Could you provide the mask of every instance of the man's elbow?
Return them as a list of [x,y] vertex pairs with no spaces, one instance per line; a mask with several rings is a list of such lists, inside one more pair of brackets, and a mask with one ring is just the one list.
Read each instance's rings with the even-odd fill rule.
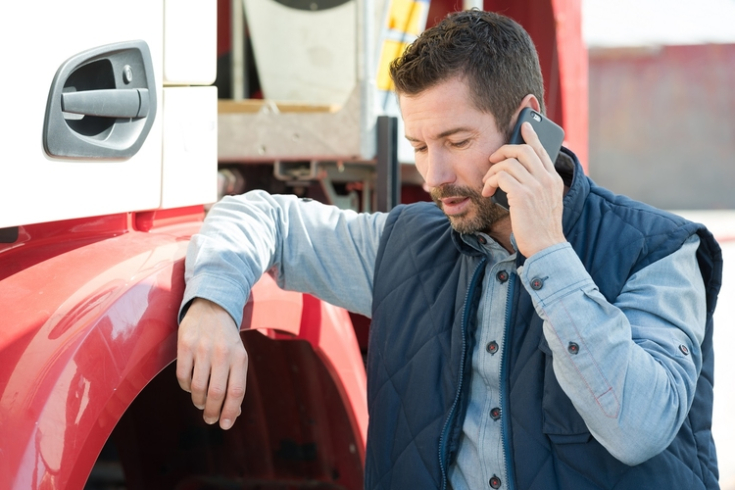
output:
[[662,451],[652,451],[650,450],[646,451],[639,450],[635,451],[629,451],[618,453],[610,452],[614,457],[621,462],[629,466],[635,466],[643,463],[658,454]]
[[619,440],[612,444],[603,444],[610,454],[619,461],[629,466],[635,466],[643,463],[661,453],[670,445],[673,440],[674,436],[662,437],[662,434],[655,434],[644,430],[640,430],[624,435]]

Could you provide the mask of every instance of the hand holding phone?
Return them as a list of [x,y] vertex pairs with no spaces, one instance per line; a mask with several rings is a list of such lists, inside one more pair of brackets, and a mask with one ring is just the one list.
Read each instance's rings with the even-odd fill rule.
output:
[[[521,127],[524,122],[529,122],[538,136],[539,140],[549,156],[552,162],[555,162],[561,147],[564,137],[564,130],[555,123],[543,115],[527,107],[521,111],[509,141],[508,144],[523,144],[524,142],[521,133]],[[491,198],[493,202],[508,210],[509,206],[507,199],[507,194],[499,187]]]

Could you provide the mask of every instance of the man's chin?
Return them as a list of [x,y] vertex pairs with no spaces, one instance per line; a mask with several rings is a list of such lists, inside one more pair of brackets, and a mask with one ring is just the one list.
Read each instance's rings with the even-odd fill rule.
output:
[[473,209],[457,215],[446,215],[453,229],[461,234],[473,234],[479,232],[490,232],[494,223],[506,216],[509,212],[498,206],[494,204],[483,209]]
[[481,231],[486,227],[476,215],[468,216],[469,213],[464,213],[461,215],[446,216],[448,217],[451,227],[460,234],[472,234]]

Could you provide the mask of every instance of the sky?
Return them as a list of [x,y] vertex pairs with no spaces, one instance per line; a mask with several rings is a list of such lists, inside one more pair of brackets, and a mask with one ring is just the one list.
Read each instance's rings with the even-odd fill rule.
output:
[[599,47],[623,47],[661,45],[678,45],[712,43],[735,43],[735,0],[583,0],[583,27],[585,40],[590,48]]

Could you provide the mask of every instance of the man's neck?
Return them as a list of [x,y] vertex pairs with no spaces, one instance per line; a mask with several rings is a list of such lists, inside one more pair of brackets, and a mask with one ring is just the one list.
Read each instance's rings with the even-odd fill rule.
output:
[[491,229],[485,232],[510,253],[516,253],[510,239],[512,231],[510,216],[507,215],[491,225]]

